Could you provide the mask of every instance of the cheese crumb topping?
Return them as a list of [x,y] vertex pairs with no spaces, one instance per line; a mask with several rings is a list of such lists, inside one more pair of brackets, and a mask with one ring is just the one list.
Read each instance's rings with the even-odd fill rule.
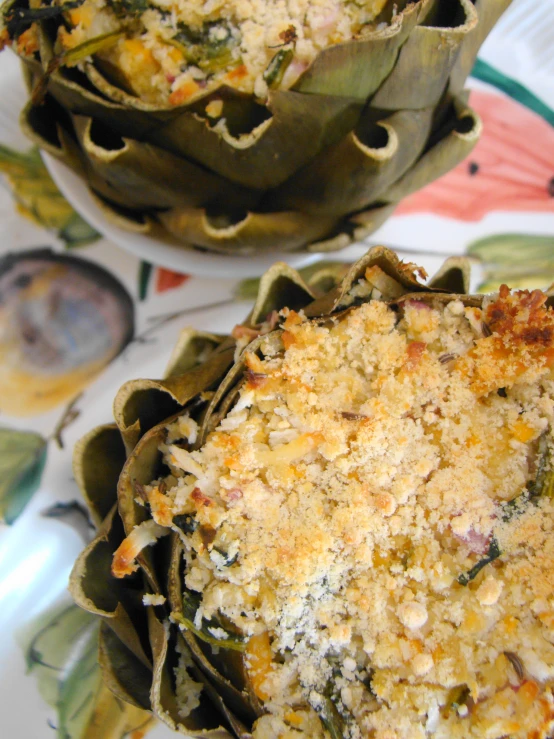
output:
[[406,300],[396,309],[375,300],[323,321],[309,321],[289,311],[282,332],[265,340],[263,357],[246,356],[248,371],[236,405],[198,451],[178,449],[173,426],[171,444],[164,447],[174,477],[166,495],[176,515],[189,516],[194,525],[180,531],[185,546],[186,586],[202,596],[195,621],[223,619],[249,638],[247,650],[251,684],[267,713],[254,724],[252,737],[371,737],[377,739],[516,739],[548,737],[554,726],[554,500],[539,493],[551,471],[554,406],[554,317],[541,294],[503,290],[478,308],[464,308],[462,301]]

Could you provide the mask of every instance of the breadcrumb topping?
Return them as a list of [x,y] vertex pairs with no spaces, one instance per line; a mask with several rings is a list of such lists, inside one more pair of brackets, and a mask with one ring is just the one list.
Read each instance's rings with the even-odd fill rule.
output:
[[175,425],[163,450],[173,475],[165,493],[174,515],[189,516],[195,525],[179,529],[185,546],[186,587],[202,596],[195,621],[223,619],[249,638],[246,657],[252,686],[267,712],[251,729],[254,739],[343,736],[382,739],[525,739],[545,739],[554,727],[554,501],[537,488],[551,470],[554,405],[554,317],[542,294],[502,290],[478,308],[428,298],[403,300],[397,309],[375,299],[324,321],[310,321],[292,311],[284,311],[282,333],[271,334],[262,346],[263,356],[246,355],[247,370],[237,403],[197,452],[175,441]]

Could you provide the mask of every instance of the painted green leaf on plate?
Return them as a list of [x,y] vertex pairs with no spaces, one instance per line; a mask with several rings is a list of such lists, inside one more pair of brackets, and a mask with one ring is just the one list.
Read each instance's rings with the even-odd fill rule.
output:
[[26,152],[18,152],[0,144],[0,172],[5,175],[10,185],[19,210],[22,214],[37,224],[50,230],[54,230],[69,248],[81,246],[95,241],[101,237],[92,227],[77,214],[60,192],[50,176],[36,146]]
[[37,677],[40,694],[57,712],[56,728],[59,739],[122,739],[131,736],[135,739],[142,738],[155,723],[150,713],[125,703],[113,695],[103,682],[98,659],[98,634],[101,620],[74,605],[70,605],[60,612],[43,615],[34,632],[27,640],[25,653],[28,670]]
[[474,242],[468,248],[468,254],[480,260],[483,264],[483,280],[478,289],[482,292],[496,291],[503,282],[513,288],[526,289],[545,288],[554,282],[554,236],[512,233],[494,235]]
[[0,520],[11,525],[21,513],[38,488],[46,459],[46,440],[40,435],[36,433],[5,428],[0,428]]

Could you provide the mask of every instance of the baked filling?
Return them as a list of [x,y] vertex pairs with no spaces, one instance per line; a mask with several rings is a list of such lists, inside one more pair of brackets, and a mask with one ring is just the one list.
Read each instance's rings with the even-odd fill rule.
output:
[[[340,0],[298,0],[291,2],[276,0],[234,0],[230,2],[195,0],[85,0],[65,13],[67,27],[60,27],[58,40],[66,50],[96,39],[100,40],[99,48],[94,49],[98,59],[132,91],[147,102],[176,105],[184,103],[198,93],[222,84],[264,99],[270,87],[290,88],[321,50],[329,46],[350,40],[371,26],[385,6],[385,0],[362,0],[355,2]],[[220,115],[212,103],[214,118]]]
[[[257,354],[246,349],[246,372],[235,405],[199,449],[194,449],[198,426],[187,414],[170,424],[162,451],[171,474],[145,488],[154,521],[179,532],[185,548],[184,588],[199,600],[193,623],[223,643],[230,633],[244,639],[249,681],[265,712],[252,727],[253,738],[338,737],[388,739],[516,739],[549,737],[554,727],[554,559],[553,520],[554,314],[541,291],[512,293],[505,286],[478,308],[438,297],[408,298],[393,306],[375,299],[318,322],[291,311],[281,313],[282,329],[266,335]],[[193,709],[200,686],[183,677],[180,687],[183,711]]]

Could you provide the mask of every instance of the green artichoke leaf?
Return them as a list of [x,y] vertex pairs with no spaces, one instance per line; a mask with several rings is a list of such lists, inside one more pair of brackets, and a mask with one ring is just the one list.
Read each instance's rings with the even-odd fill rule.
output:
[[426,12],[430,0],[416,0],[401,11],[384,27],[369,27],[361,32],[359,38],[352,41],[331,46],[321,52],[306,71],[301,75],[293,88],[299,92],[323,95],[348,96],[363,102],[378,90],[383,81],[390,75],[395,66],[399,52]]
[[81,163],[81,156],[74,143],[69,142],[60,138],[60,131],[64,130],[58,119],[59,108],[53,99],[47,96],[42,106],[35,106],[30,100],[20,113],[20,125],[23,132],[29,139],[41,149],[61,161],[75,171],[84,175],[85,171]]
[[300,274],[285,263],[281,262],[273,265],[260,277],[255,303],[244,325],[254,327],[261,323],[274,311],[279,311],[286,306],[293,310],[298,311],[314,299],[314,292],[309,288]]
[[193,369],[197,364],[202,363],[207,360],[215,349],[222,348],[222,344],[228,340],[227,336],[210,333],[196,330],[190,327],[185,327],[180,333],[173,349],[164,374],[165,378],[175,377],[183,374]]
[[455,116],[446,126],[447,133],[428,149],[410,170],[382,195],[382,200],[390,202],[398,202],[405,197],[423,187],[449,171],[467,156],[478,142],[482,129],[482,123],[478,115],[459,100],[454,100],[454,107]]
[[145,633],[144,613],[140,603],[141,593],[111,575],[112,556],[125,536],[121,522],[115,505],[102,524],[95,539],[85,548],[76,561],[70,576],[69,587],[72,596],[77,605],[89,612],[106,620],[121,641],[138,659],[144,666],[151,667],[151,661],[142,644],[141,634]]
[[17,519],[39,487],[42,474],[46,460],[47,450],[47,441],[39,434],[27,431],[21,431],[9,428],[0,428],[0,520],[10,525]]
[[[198,640],[192,631],[185,629],[181,633],[198,667],[215,687],[225,702],[234,713],[248,723],[252,723],[262,712],[254,692],[249,690],[247,676],[245,672],[243,655],[236,650],[216,648],[212,650],[211,645],[203,640]],[[168,579],[168,597],[170,606],[174,612],[182,613],[183,603],[183,545],[179,535],[173,534],[172,548]]]
[[105,684],[113,694],[125,702],[145,710],[151,710],[150,697],[149,697],[152,679],[152,668],[144,665],[136,656],[119,638],[106,622],[102,621],[100,625],[98,658],[103,680]]
[[415,27],[400,50],[398,59],[391,73],[372,99],[372,106],[384,109],[395,110],[409,108],[424,108],[437,105],[447,85],[450,73],[456,61],[460,47],[466,37],[478,26],[478,14],[471,0],[452,0],[451,2],[436,4],[444,15],[435,26],[425,24]]
[[222,178],[187,160],[151,144],[139,142],[133,139],[121,138],[106,126],[91,118],[73,116],[73,124],[84,156],[97,177],[106,182],[107,188],[103,191],[106,196],[122,205],[134,208],[153,208],[196,207],[217,200],[227,203],[231,207],[235,204],[245,207],[253,206],[259,199],[259,194],[241,187],[233,186]]
[[[338,262],[324,260],[298,270],[298,274],[312,293],[314,298],[330,290],[338,284],[346,272],[348,265]],[[246,278],[239,283],[235,290],[235,295],[238,300],[256,300],[259,293],[262,278]],[[263,311],[260,315],[264,316]]]
[[[124,384],[118,393],[114,402],[114,417],[123,437],[128,453],[133,449],[141,435],[169,416],[175,414],[200,394],[214,387],[233,363],[234,346],[222,346],[220,351],[215,351],[206,357],[210,347],[210,341],[203,341],[202,334],[197,334],[198,341],[194,342],[192,333],[182,348],[181,361],[187,362],[186,356],[194,357],[198,350],[205,361],[180,375],[173,375],[164,380],[155,381],[145,380],[134,380]],[[173,363],[179,361],[173,357]]]
[[305,314],[309,317],[318,317],[328,315],[350,305],[349,294],[352,288],[359,280],[365,276],[367,270],[375,266],[381,269],[386,275],[394,280],[408,293],[423,291],[429,289],[419,281],[418,276],[419,269],[410,263],[403,263],[395,253],[385,247],[375,247],[370,250],[350,268],[341,283],[333,290],[321,298],[317,299],[305,308]]
[[[170,625],[166,622],[161,622],[156,616],[152,608],[148,608],[148,615],[150,640],[154,657],[154,666],[151,693],[152,710],[173,730],[190,737],[206,737],[210,739],[233,739],[231,734],[221,726],[217,716],[214,711],[212,703],[203,690],[200,696],[200,705],[185,717],[181,714],[179,704],[174,685],[174,673],[176,665],[172,659],[176,648],[176,640],[171,636]],[[191,677],[187,666],[187,675],[184,675],[181,667],[181,679],[199,682]]]
[[233,714],[219,691],[219,687],[215,688],[201,671],[195,666],[190,666],[189,671],[194,678],[203,683],[203,689],[205,693],[210,700],[211,704],[215,706],[230,726],[238,739],[251,739],[251,733],[238,717]]
[[[269,93],[267,107],[270,116],[261,121],[254,121],[252,129],[235,133],[225,121],[225,104],[221,120],[211,127],[204,117],[185,109],[174,109],[173,119],[148,133],[148,140],[181,156],[195,161],[231,181],[245,187],[263,190],[277,186],[326,147],[341,139],[354,127],[362,109],[362,103],[353,97],[325,95],[311,96],[288,90],[274,90]],[[243,104],[248,110],[252,105],[247,99]]]
[[456,61],[450,75],[450,89],[453,94],[457,94],[461,91],[477,57],[478,51],[485,39],[502,14],[511,4],[512,0],[474,0],[479,20],[477,25],[468,33],[462,41]]
[[226,215],[222,217],[213,217],[205,209],[183,208],[176,208],[159,214],[158,219],[173,236],[186,242],[201,246],[220,253],[229,253],[248,255],[280,249],[288,251],[298,250],[310,242],[321,237],[333,227],[337,220],[335,215],[321,215],[316,219],[305,213],[293,210],[265,213],[239,211],[233,220]]
[[368,209],[345,218],[341,221],[334,234],[330,234],[322,241],[312,243],[306,249],[310,252],[333,252],[344,248],[353,242],[360,242],[382,225],[390,216],[394,212],[396,205],[387,204],[374,206]]
[[399,111],[375,123],[372,119],[375,113],[370,107],[361,118],[355,130],[338,143],[322,152],[267,198],[268,207],[274,210],[293,208],[318,216],[330,213],[340,216],[363,209],[374,202],[412,166],[424,149],[430,133],[433,114],[433,108]]
[[428,282],[428,287],[431,288],[444,290],[448,293],[464,295],[469,294],[471,271],[470,263],[467,257],[458,257],[454,256],[447,258],[434,276]]
[[75,478],[84,497],[94,522],[98,527],[112,509],[117,500],[117,485],[120,473],[126,458],[125,449],[119,430],[115,424],[107,424],[94,429],[79,440],[75,446],[73,457],[73,470]]

